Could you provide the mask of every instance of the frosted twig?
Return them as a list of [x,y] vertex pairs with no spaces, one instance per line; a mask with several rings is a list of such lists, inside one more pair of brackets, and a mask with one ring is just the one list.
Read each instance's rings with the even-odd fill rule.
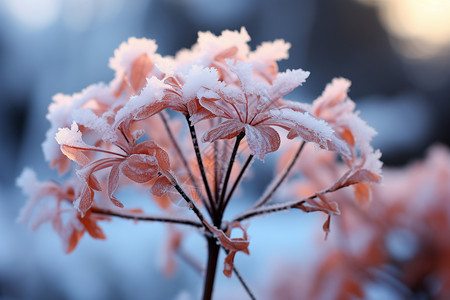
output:
[[[237,277],[239,281],[242,285],[244,289],[252,300],[256,300],[256,298],[253,293],[250,289],[248,285],[236,267],[233,264],[233,271]],[[231,252],[225,248],[222,246],[221,246],[227,255]]]
[[181,259],[192,268],[200,274],[203,274],[204,272],[204,267],[200,266],[202,265],[190,255],[181,249],[177,249],[177,251],[176,252]]
[[223,215],[226,205],[226,203],[224,202],[228,184],[235,159],[241,140],[243,139],[245,135],[245,131],[241,131],[236,138],[236,141],[231,154],[228,166],[227,171],[222,184],[222,188],[220,196],[220,199],[217,204],[218,211],[220,215],[221,216],[219,220],[220,220]]
[[196,227],[203,227],[203,225],[197,221],[184,218],[167,216],[159,216],[143,214],[128,214],[121,211],[114,211],[114,210],[95,207],[92,207],[90,211],[93,213],[98,214],[116,217],[138,221],[148,221],[155,222],[172,223],[177,224],[188,225]]
[[300,200],[295,201],[291,201],[279,204],[274,204],[256,208],[250,209],[244,213],[234,218],[233,222],[238,222],[249,219],[255,217],[269,214],[282,211],[285,211],[295,207],[303,205],[308,199],[313,199],[318,196],[314,195],[307,198],[304,198]]
[[305,145],[305,141],[302,141],[302,142],[300,146],[290,162],[283,172],[275,179],[275,181],[270,184],[268,190],[265,191],[263,195],[252,207],[252,208],[256,208],[264,206],[267,202],[269,202],[273,195],[278,189],[281,185],[286,179],[293,167],[297,161]]
[[[298,208],[303,207],[306,202],[315,198],[319,195],[324,195],[331,192],[334,192],[357,183],[357,182],[348,185],[338,186],[334,185],[327,189],[305,198],[299,200],[286,202],[277,204],[267,205],[262,207],[252,208],[234,218],[233,222],[238,222],[252,218],[258,216],[260,216],[282,211],[288,210],[292,208]],[[311,212],[310,210],[306,212]]]
[[204,216],[193,200],[188,196],[177,182],[175,178],[173,177],[169,179],[174,183],[175,188],[187,203],[190,209],[194,210],[193,211],[196,215],[205,229],[212,233],[208,226],[207,227],[207,222]]
[[186,115],[186,118],[190,132],[191,137],[193,144],[199,168],[208,198],[211,209],[213,214],[215,213],[215,207],[211,191],[206,174],[204,166],[199,147],[196,133],[194,125],[191,123],[189,115]]
[[204,197],[197,184],[197,182],[193,175],[191,170],[183,153],[177,141],[174,136],[172,131],[168,123],[166,116],[164,115],[164,111],[159,114],[166,130],[171,141],[175,149],[185,168],[194,187],[198,192],[199,190],[198,194],[203,204],[206,208],[208,211],[210,215],[211,213],[211,209],[209,205]]

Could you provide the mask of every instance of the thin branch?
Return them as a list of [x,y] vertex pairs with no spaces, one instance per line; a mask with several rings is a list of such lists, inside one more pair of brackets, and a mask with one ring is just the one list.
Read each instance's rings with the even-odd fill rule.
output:
[[[239,281],[242,285],[244,289],[252,300],[256,300],[256,297],[255,297],[253,292],[250,289],[248,285],[236,267],[233,264],[233,271],[237,277]],[[221,247],[225,252],[227,255],[231,252],[225,248],[222,245]]]
[[[349,185],[337,186],[333,186],[327,189],[305,198],[299,200],[286,202],[278,204],[267,205],[263,207],[252,208],[234,218],[233,222],[237,221],[238,222],[249,219],[255,217],[269,214],[281,211],[285,211],[294,208],[298,208],[303,207],[306,202],[315,198],[319,195],[324,195],[328,193],[337,191],[341,189],[358,183],[356,182]],[[306,212],[311,212],[315,210],[313,210]]]
[[115,217],[119,217],[124,219],[128,219],[136,221],[146,221],[155,222],[172,223],[177,224],[188,225],[200,228],[204,226],[196,221],[177,217],[163,216],[158,216],[139,214],[129,214],[108,209],[98,208],[99,207],[94,207],[89,210],[93,213]]
[[190,255],[181,249],[177,249],[177,251],[176,252],[181,259],[192,268],[200,274],[203,274],[204,272],[204,267],[196,260]]
[[193,144],[198,164],[202,178],[208,198],[211,209],[213,214],[215,213],[215,207],[208,180],[206,174],[198,143],[198,141],[194,125],[192,125],[189,115],[186,115],[186,118],[190,132],[191,137]]
[[233,221],[233,222],[237,221],[238,222],[249,219],[255,217],[269,214],[277,212],[284,211],[300,206],[301,206],[309,199],[313,199],[318,196],[314,195],[297,201],[291,201],[279,204],[275,204],[269,205],[262,207],[251,209],[236,217]]
[[211,208],[204,197],[203,194],[199,188],[191,170],[183,153],[177,141],[174,136],[172,131],[169,125],[166,117],[162,111],[160,114],[159,114],[166,130],[171,141],[175,149],[185,168],[194,187],[198,192],[199,190],[198,194],[203,204],[206,208],[208,211],[210,215],[211,213]]
[[293,167],[297,161],[305,145],[305,141],[302,141],[302,142],[292,159],[282,174],[276,178],[276,181],[269,185],[269,190],[266,190],[266,191],[263,195],[252,207],[252,208],[256,208],[264,206],[267,202],[269,202],[273,195],[278,189],[284,181],[285,181]]
[[231,154],[228,166],[227,171],[222,184],[222,188],[220,196],[220,198],[217,204],[218,208],[218,211],[221,216],[222,217],[225,207],[225,203],[224,203],[226,192],[227,194],[227,187],[231,174],[231,173],[237,153],[240,143],[244,137],[246,132],[242,131],[237,135],[235,144]]
[[254,157],[254,155],[249,155],[249,156],[239,174],[231,189],[226,198],[223,207],[226,208],[235,190],[239,184],[247,168],[250,164]]
[[214,154],[214,191],[215,195],[214,196],[216,200],[219,199],[219,167],[218,162],[219,164],[218,155],[218,141],[214,141],[216,142],[213,142]]
[[[175,178],[175,177],[171,176],[171,174],[166,174],[170,176],[168,178],[178,192],[188,204],[189,209],[192,209],[195,214],[198,218],[203,226],[204,229],[213,236],[214,236],[214,234],[211,229],[210,230],[209,224],[200,210],[196,204],[184,191]],[[216,240],[219,241],[217,237],[216,236]]]

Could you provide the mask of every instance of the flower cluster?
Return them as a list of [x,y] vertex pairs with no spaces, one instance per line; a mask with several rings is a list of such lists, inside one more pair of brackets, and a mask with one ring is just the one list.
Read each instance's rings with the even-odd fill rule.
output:
[[[244,27],[239,31],[224,31],[219,37],[209,33],[199,33],[198,42],[190,49],[182,50],[173,57],[158,55],[155,41],[131,38],[117,49],[109,65],[116,72],[112,82],[91,85],[80,93],[70,96],[57,94],[49,108],[48,118],[51,124],[43,148],[46,160],[62,174],[70,171],[72,175],[66,183],[39,183],[31,170],[26,170],[17,182],[31,198],[19,218],[24,222],[31,218],[36,226],[50,220],[62,238],[67,252],[72,251],[84,232],[101,239],[106,238],[96,222],[118,217],[147,221],[159,221],[192,226],[200,229],[208,241],[209,255],[204,297],[211,294],[215,268],[210,272],[209,264],[214,265],[221,247],[227,254],[224,264],[224,274],[229,277],[235,272],[248,291],[252,295],[233,263],[236,252],[249,253],[249,240],[242,222],[252,217],[295,208],[308,212],[321,211],[328,215],[324,230],[329,232],[330,216],[340,213],[337,204],[328,200],[327,195],[347,186],[353,186],[359,203],[369,202],[371,185],[381,180],[380,153],[369,146],[375,131],[359,118],[354,103],[347,94],[351,82],[344,79],[334,79],[321,96],[311,104],[297,102],[286,99],[286,95],[304,83],[310,73],[299,69],[279,72],[277,62],[288,57],[289,43],[279,40],[264,43],[252,52],[248,45],[250,38]],[[307,143],[334,154],[332,164],[336,162],[338,155],[344,163],[325,186],[318,187],[303,198],[298,195],[293,200],[270,204],[274,194],[288,178],[295,165]],[[224,212],[253,158],[261,160],[279,149],[283,152],[280,161],[283,166],[269,187],[253,206],[229,222],[223,220]],[[126,199],[116,199],[115,192],[126,185],[149,189],[151,196],[165,212],[162,216],[144,214],[141,210],[125,209]],[[181,200],[194,212],[195,218],[174,213],[171,203]],[[53,203],[54,209],[37,205],[44,198],[51,198],[46,203]],[[243,233],[241,238],[231,238],[231,231],[238,227]],[[311,166],[303,172],[316,172],[315,167]],[[31,214],[36,206],[40,207],[39,213]],[[71,216],[62,218],[63,213]]]
[[[307,268],[296,268],[291,266],[283,270],[283,275],[271,288],[271,293],[283,299],[355,299],[379,298],[382,293],[387,293],[390,299],[448,299],[450,295],[450,242],[448,238],[450,234],[450,152],[448,148],[436,145],[431,148],[425,160],[416,162],[404,168],[384,170],[384,184],[373,188],[373,203],[362,206],[355,205],[350,193],[344,190],[331,196],[332,201],[338,201],[345,212],[337,221],[334,231],[339,238],[329,241],[326,249],[322,249],[320,258]],[[309,163],[314,163],[320,175],[316,172],[310,173],[302,183],[296,186],[299,193],[307,193],[307,190],[321,184],[322,175],[330,173],[330,153],[322,153],[321,158],[312,159],[299,168],[308,168]]]

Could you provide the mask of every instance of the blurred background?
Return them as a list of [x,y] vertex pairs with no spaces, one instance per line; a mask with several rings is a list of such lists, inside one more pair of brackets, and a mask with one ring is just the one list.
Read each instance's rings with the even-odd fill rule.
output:
[[[202,279],[186,266],[180,265],[180,272],[169,280],[161,280],[157,266],[164,233],[163,226],[122,222],[104,227],[109,241],[101,242],[85,238],[72,255],[64,255],[58,239],[49,226],[34,233],[14,221],[25,198],[13,183],[25,165],[36,170],[40,179],[56,178],[56,172],[50,170],[44,160],[40,145],[49,126],[45,116],[53,95],[57,93],[72,94],[95,82],[109,82],[114,74],[108,67],[108,61],[119,44],[132,36],[155,39],[161,55],[174,55],[179,49],[188,48],[197,40],[197,31],[210,31],[218,35],[224,29],[237,30],[244,25],[252,39],[250,44],[253,49],[262,42],[281,38],[291,43],[290,58],[280,63],[280,70],[300,68],[312,72],[305,85],[291,94],[293,100],[312,102],[333,77],[346,77],[352,81],[350,96],[356,103],[362,117],[379,132],[372,145],[382,150],[385,166],[400,166],[423,155],[426,148],[433,143],[450,144],[450,17],[450,1],[446,0],[280,0],[151,0],[0,0],[0,299],[170,299],[188,297],[181,290],[196,291],[201,289]],[[264,252],[257,250],[250,256],[242,259],[243,269],[254,275],[255,264],[264,259]],[[274,233],[278,253],[300,250],[290,247],[292,241]],[[220,277],[223,288],[239,284]],[[306,231],[295,244],[299,245],[311,234]],[[252,238],[257,239],[259,233],[253,232]]]

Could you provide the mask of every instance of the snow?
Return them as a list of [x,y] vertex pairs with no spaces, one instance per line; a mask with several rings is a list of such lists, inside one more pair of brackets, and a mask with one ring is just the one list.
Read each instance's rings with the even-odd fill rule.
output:
[[383,164],[380,160],[381,156],[381,153],[379,149],[375,150],[377,151],[371,152],[367,155],[367,156],[364,164],[362,168],[362,169],[366,169],[374,173],[379,176],[381,176],[382,172],[382,168]]
[[283,73],[279,73],[275,81],[272,86],[272,92],[274,95],[278,95],[282,96],[288,93],[297,87],[303,84],[309,76],[310,72],[299,69],[294,70],[288,70]]
[[141,55],[145,53],[150,57],[152,57],[157,49],[157,45],[155,41],[143,38],[139,39],[134,37],[130,37],[127,42],[123,42],[114,52],[114,57],[111,58],[109,64],[110,68],[118,72],[119,74],[124,73],[130,73],[130,68],[135,59]]
[[159,80],[155,77],[150,77],[152,78],[147,78],[147,85],[142,89],[140,94],[132,97],[130,99],[123,108],[122,108],[117,112],[115,122],[115,126],[116,126],[126,119],[134,119],[138,117],[139,113],[143,112],[145,109],[158,102],[161,101],[164,95],[164,89],[171,87]]
[[325,142],[333,139],[334,130],[324,120],[320,120],[315,118],[308,113],[304,113],[296,111],[289,109],[281,109],[279,110],[272,110],[271,115],[276,118],[279,118],[291,121],[295,125],[302,127],[306,129],[320,140],[320,145],[327,148],[327,143]]
[[321,96],[314,101],[313,104],[314,107],[323,105],[328,102],[332,102],[333,100],[336,102],[343,102],[347,97],[347,93],[351,85],[351,81],[347,79],[343,78],[334,78],[331,83],[327,84]]
[[358,112],[355,113],[349,116],[346,120],[346,122],[349,126],[355,139],[355,141],[362,153],[368,153],[372,152],[372,148],[370,145],[371,139],[378,133],[358,116]]
[[84,108],[86,109],[77,109],[73,110],[72,115],[73,119],[77,124],[82,125],[92,130],[98,134],[105,142],[112,142],[116,141],[117,137],[112,127],[105,118],[97,116],[92,110]]
[[247,43],[250,41],[250,37],[243,26],[240,31],[234,31],[224,30],[220,36],[216,36],[210,32],[198,32],[198,40],[196,44],[191,47],[191,49],[184,49],[177,52],[175,59],[177,63],[179,72],[186,73],[194,63],[206,67],[210,65],[217,56],[235,47],[236,52],[233,57],[243,61],[246,58],[250,50],[250,49]]
[[257,64],[273,61],[278,61],[283,59],[287,59],[289,56],[288,52],[291,46],[291,44],[281,39],[278,39],[272,42],[264,42],[257,47],[255,51],[249,54],[249,60]]
[[237,75],[240,81],[242,90],[244,93],[249,95],[254,93],[255,95],[256,91],[254,88],[254,80],[252,79],[252,75],[253,71],[252,66],[250,63],[246,63],[229,59],[226,59],[227,64],[231,70],[233,72]]
[[77,123],[74,120],[73,122],[70,129],[68,128],[60,128],[55,137],[56,140],[59,145],[64,145],[76,147],[89,148],[89,146],[83,142],[82,138],[82,134],[79,130]]
[[[60,154],[60,149],[54,138],[58,131],[58,128],[67,126],[71,124],[73,120],[73,111],[84,108],[86,106],[94,106],[96,102],[104,104],[111,104],[111,100],[115,100],[111,93],[110,88],[103,83],[96,84],[93,84],[84,89],[79,93],[75,93],[71,95],[57,94],[53,96],[53,101],[49,107],[47,117],[51,124],[50,128],[46,131],[46,139],[42,144],[42,148],[44,155],[46,161],[50,162],[55,159],[57,159]],[[86,118],[83,118],[83,123],[86,122]]]
[[29,199],[24,207],[21,209],[17,218],[17,222],[21,223],[25,223],[28,219],[34,206],[38,200],[36,193],[40,188],[42,184],[38,180],[36,174],[33,170],[29,168],[25,168],[22,172],[20,176],[16,180],[16,185],[22,189],[23,193],[27,195]]
[[185,103],[196,98],[198,93],[202,87],[211,90],[217,90],[221,85],[218,79],[218,75],[216,69],[212,68],[204,68],[200,66],[194,65],[189,72],[188,76],[186,76],[186,80],[182,88],[182,98]]
[[198,47],[201,52],[211,55],[213,57],[222,51],[231,47],[237,47],[238,50],[237,55],[238,57],[242,57],[246,56],[249,51],[249,47],[247,44],[251,39],[246,30],[245,27],[241,27],[240,32],[236,31],[224,30],[220,36],[216,36],[210,32],[199,32],[198,37]]

